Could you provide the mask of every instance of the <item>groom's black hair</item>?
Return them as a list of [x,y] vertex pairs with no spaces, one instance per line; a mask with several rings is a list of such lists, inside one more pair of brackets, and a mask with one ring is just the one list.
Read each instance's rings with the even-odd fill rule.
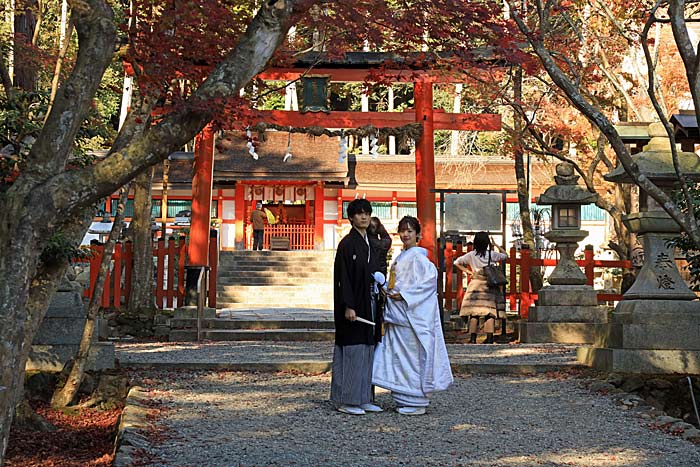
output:
[[348,218],[352,218],[354,215],[362,213],[372,214],[372,207],[369,201],[365,199],[355,199],[349,203],[347,207],[347,214]]

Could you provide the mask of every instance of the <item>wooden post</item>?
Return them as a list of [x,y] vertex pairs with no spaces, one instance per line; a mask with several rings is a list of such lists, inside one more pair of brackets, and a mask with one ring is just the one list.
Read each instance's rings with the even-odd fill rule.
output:
[[208,266],[208,249],[212,191],[213,175],[214,129],[210,122],[196,140],[195,149],[194,176],[192,182],[192,211],[188,257],[188,266],[197,267]]
[[[457,294],[456,297],[457,303],[457,307],[460,308],[463,300],[464,294],[464,287],[463,285],[464,275],[462,271],[458,270],[456,281],[456,290]],[[460,257],[464,254],[462,241],[457,242],[456,252],[453,258],[453,261]]]
[[234,241],[235,249],[240,250],[245,249],[245,230],[244,232],[245,224],[245,184],[237,183],[235,187],[235,239]]
[[167,277],[166,300],[166,305],[169,309],[173,307],[173,299],[177,292],[177,285],[174,280],[175,276],[174,272],[175,270],[176,246],[175,238],[171,237],[168,240],[167,255],[168,259],[167,264]]
[[123,292],[124,302],[125,306],[128,306],[131,289],[133,262],[133,245],[131,241],[125,243],[123,258],[125,269],[125,273],[124,282],[125,286]]
[[431,81],[416,81],[414,85],[414,97],[416,122],[421,123],[423,128],[422,136],[415,149],[416,187],[417,216],[422,224],[420,245],[428,250],[429,259],[437,266],[436,221],[435,195],[433,191],[435,184],[434,157],[434,123],[433,100],[433,86]]
[[[204,128],[195,142],[195,151],[194,174],[192,184],[192,213],[185,281],[185,292],[184,305],[196,305],[198,301],[198,287],[200,275],[204,268],[208,267],[209,251],[209,239],[212,191],[213,183],[214,148],[214,128],[210,122]],[[172,296],[176,289],[169,282],[169,307],[172,300]]]
[[453,243],[451,239],[447,239],[444,252],[445,270],[445,280],[443,292],[444,303],[443,308],[447,313],[451,312],[453,305],[453,300],[455,296],[453,274],[453,264],[454,258]]
[[516,298],[517,290],[517,253],[515,247],[511,247],[508,261],[507,262],[509,265],[509,292],[510,310],[515,310],[517,306],[517,296]]
[[520,315],[522,319],[527,319],[529,312],[529,308],[531,303],[530,290],[530,251],[526,244],[521,247],[521,257],[520,280]]
[[594,285],[594,254],[593,245],[586,245],[584,251],[584,256],[585,264],[584,268],[587,281],[586,280],[586,284],[592,286]]
[[157,256],[156,267],[156,304],[158,308],[163,308],[163,294],[164,292],[163,287],[165,272],[164,267],[165,245],[165,238],[160,238],[157,243],[156,256]]
[[217,281],[218,261],[218,255],[219,251],[218,244],[218,235],[215,229],[210,229],[209,256],[209,264],[210,268],[208,276],[208,306],[212,308],[216,308],[216,301],[217,289],[216,285]]
[[114,250],[112,258],[113,266],[112,270],[113,274],[112,296],[113,307],[116,309],[120,308],[121,302],[121,280],[122,276],[121,272],[122,266],[122,244],[118,242],[114,245]]
[[178,247],[177,245],[178,259],[178,273],[177,296],[177,301],[179,307],[184,303],[185,289],[184,279],[185,277],[186,251],[186,241],[184,237],[180,237]]
[[314,249],[319,250],[324,250],[324,194],[323,183],[319,182],[314,188]]

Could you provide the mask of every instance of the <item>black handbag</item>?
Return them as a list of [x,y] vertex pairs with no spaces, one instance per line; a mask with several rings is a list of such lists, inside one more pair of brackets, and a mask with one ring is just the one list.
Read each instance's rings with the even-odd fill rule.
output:
[[504,285],[508,282],[503,272],[500,267],[496,265],[491,263],[491,252],[489,249],[489,253],[488,264],[483,269],[487,282],[488,287],[499,287]]

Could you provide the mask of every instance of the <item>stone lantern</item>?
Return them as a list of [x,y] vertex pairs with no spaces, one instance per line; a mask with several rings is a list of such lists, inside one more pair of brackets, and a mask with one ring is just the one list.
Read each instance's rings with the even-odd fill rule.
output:
[[595,202],[599,196],[577,185],[578,177],[570,163],[559,163],[556,168],[555,185],[549,187],[537,200],[538,205],[551,205],[553,223],[551,230],[543,235],[551,242],[555,242],[560,255],[557,265],[548,278],[549,284],[538,292],[538,304],[530,311],[527,322],[521,322],[519,328],[521,342],[533,343],[548,342],[571,343],[593,343],[596,334],[607,320],[607,311],[598,304],[595,290],[587,284],[586,277],[576,262],[574,256],[580,242],[588,235],[587,231],[581,230],[581,206]]
[[[644,249],[644,263],[632,287],[626,292],[613,313],[611,323],[592,348],[579,349],[579,360],[600,369],[619,372],[642,373],[700,373],[700,303],[681,277],[676,266],[673,248],[668,246],[668,241],[678,235],[680,227],[662,208],[656,201],[640,188],[639,202],[640,212],[628,214],[623,220],[628,229],[640,238]],[[670,141],[662,124],[654,123],[649,126],[650,141],[643,151],[633,156],[640,172],[668,194],[677,188],[677,177],[673,165]],[[678,151],[678,157],[681,171],[690,180],[700,180],[700,160],[695,153]],[[604,177],[607,180],[620,183],[632,183],[632,178],[619,166]]]
[[556,167],[555,185],[547,188],[537,201],[537,205],[551,205],[553,223],[551,230],[543,235],[551,242],[555,242],[560,255],[559,262],[547,280],[553,285],[586,285],[586,277],[575,261],[574,256],[578,247],[578,243],[588,236],[588,232],[581,229],[581,205],[594,203],[599,195],[589,192],[576,184],[580,177],[574,173],[573,165],[567,163],[560,163]]

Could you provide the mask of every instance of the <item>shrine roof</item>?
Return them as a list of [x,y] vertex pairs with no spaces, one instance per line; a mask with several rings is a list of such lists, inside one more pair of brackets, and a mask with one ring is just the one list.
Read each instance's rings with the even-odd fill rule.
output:
[[[435,187],[439,189],[463,189],[512,188],[516,185],[515,173],[512,160],[508,158],[490,157],[455,160],[455,158],[435,156]],[[412,158],[387,156],[381,160],[373,160],[365,156],[351,157],[350,165],[351,171],[349,175],[351,184],[366,188],[383,186],[404,187],[415,187],[415,163]],[[532,167],[531,184],[535,187],[546,187],[552,184],[553,167],[540,163],[534,163]]]
[[258,160],[253,159],[246,146],[247,140],[244,132],[225,132],[222,138],[217,138],[215,156],[215,180],[225,179],[244,180],[303,180],[346,181],[348,168],[347,162],[338,162],[338,138],[324,136],[314,137],[297,133],[291,134],[291,149],[292,157],[286,162],[282,161],[287,151],[289,132],[266,131],[265,140],[258,141],[256,149]]

